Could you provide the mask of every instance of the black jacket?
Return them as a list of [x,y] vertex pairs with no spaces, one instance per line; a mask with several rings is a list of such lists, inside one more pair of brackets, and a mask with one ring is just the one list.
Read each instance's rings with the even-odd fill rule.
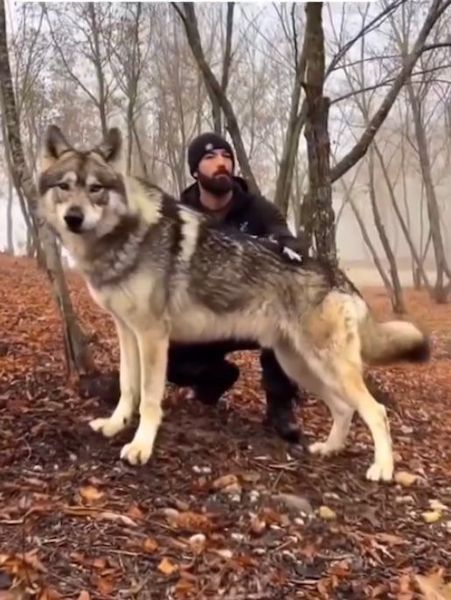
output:
[[[285,246],[296,252],[300,252],[300,242],[290,231],[283,216],[275,205],[262,196],[251,194],[244,179],[234,176],[234,188],[231,207],[224,217],[223,223],[225,227],[230,227],[258,237],[268,237],[278,242],[281,246]],[[195,182],[181,193],[181,203],[201,212],[207,212],[201,203],[199,197],[199,185]]]

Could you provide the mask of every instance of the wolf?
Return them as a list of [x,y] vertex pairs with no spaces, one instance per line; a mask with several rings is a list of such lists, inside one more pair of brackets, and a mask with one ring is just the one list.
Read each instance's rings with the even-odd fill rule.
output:
[[135,412],[139,411],[139,422],[132,441],[122,447],[120,457],[133,465],[145,464],[150,458],[161,421],[169,342],[191,343],[224,340],[250,340],[274,351],[280,364],[289,377],[322,399],[330,410],[333,421],[328,439],[310,444],[310,453],[329,455],[343,449],[355,411],[359,414],[370,430],[374,445],[374,458],[365,475],[374,482],[392,480],[394,465],[390,428],[385,408],[371,396],[362,378],[363,363],[382,364],[399,360],[422,361],[429,357],[428,337],[412,323],[404,321],[377,322],[357,289],[342,271],[315,259],[291,260],[265,242],[242,233],[223,231],[203,215],[184,207],[154,184],[124,174],[121,157],[122,137],[119,128],[111,128],[103,140],[86,150],[78,149],[71,145],[58,127],[51,124],[44,137],[37,183],[39,211],[72,256],[95,302],[110,314],[116,326],[120,349],[120,399],[111,416],[90,421],[91,428],[107,437],[114,436],[129,425]]

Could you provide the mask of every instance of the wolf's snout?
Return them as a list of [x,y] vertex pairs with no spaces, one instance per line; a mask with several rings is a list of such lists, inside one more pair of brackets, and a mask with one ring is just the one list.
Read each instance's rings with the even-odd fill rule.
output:
[[75,206],[70,208],[65,215],[64,218],[65,221],[69,230],[73,232],[80,232],[81,228],[84,218],[83,212],[82,212],[81,208]]

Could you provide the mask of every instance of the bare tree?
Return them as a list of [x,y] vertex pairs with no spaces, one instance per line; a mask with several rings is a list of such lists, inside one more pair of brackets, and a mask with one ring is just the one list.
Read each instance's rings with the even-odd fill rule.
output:
[[403,233],[412,255],[414,262],[423,281],[428,290],[431,290],[430,284],[427,275],[420,257],[410,234],[408,225],[405,220],[398,205],[395,194],[393,185],[390,178],[384,157],[376,142],[374,142],[374,151],[379,161],[387,188],[392,207],[397,217]]
[[[275,201],[287,216],[292,187],[294,167],[299,150],[299,136],[307,117],[308,98],[301,99],[303,74],[305,70],[308,33],[305,32],[301,51],[294,9],[291,13],[291,26],[280,10],[280,21],[293,58],[291,65],[291,98],[286,109],[288,113],[287,126],[281,133],[282,151],[273,145],[271,149],[277,161]],[[366,128],[349,153],[331,168],[326,187],[321,187],[321,193],[327,195],[326,188],[352,168],[366,152],[377,131],[383,124],[403,86],[411,74],[420,55],[430,49],[426,39],[448,6],[451,0],[433,0],[414,44],[408,53],[406,62],[384,84],[388,90],[375,113],[369,116]],[[254,170],[250,168],[249,155],[244,147],[243,130],[239,125],[238,116],[239,112],[234,93],[221,90],[221,85],[206,57],[199,32],[198,18],[192,3],[173,3],[174,7],[182,22],[193,54],[213,104],[224,113],[225,121],[237,151],[237,155],[243,174],[249,181],[253,190],[258,191]],[[323,67],[322,86],[327,77],[343,67],[347,55],[360,39],[378,27],[402,5],[403,0],[396,0],[391,2],[385,2],[381,11],[364,23],[361,29],[350,40],[341,35],[338,47],[327,68]],[[331,202],[327,201],[330,208],[318,216],[318,234],[324,238],[318,243],[334,248],[333,212]],[[312,221],[315,208],[309,201],[311,195],[306,195],[301,210],[292,210],[300,218],[307,243],[314,236],[309,234],[307,223]],[[336,261],[336,250],[327,250],[331,260]],[[255,122],[252,118],[252,149],[254,145]],[[310,88],[310,106],[315,106]],[[310,158],[313,159],[312,144],[310,142]],[[271,41],[267,46],[275,50]],[[311,126],[307,135],[312,136]]]
[[[230,72],[232,60],[232,42],[235,2],[228,2],[226,10],[226,31],[224,45],[224,52],[222,65],[221,88],[222,94],[226,95],[230,76]],[[210,86],[207,86],[208,93],[211,101],[214,130],[221,135],[223,133],[222,114],[220,104],[217,102],[215,94],[213,90]]]
[[6,222],[7,244],[7,252],[12,255],[14,255],[13,225],[12,207],[13,205],[13,184],[11,176],[8,171],[8,192],[6,210]]
[[297,154],[300,136],[307,114],[307,103],[304,103],[301,109],[299,108],[303,83],[306,69],[308,44],[310,37],[306,29],[304,36],[304,40],[301,51],[298,50],[298,36],[296,22],[295,4],[293,4],[291,12],[292,20],[292,37],[294,53],[294,81],[292,91],[288,124],[286,130],[282,153],[277,180],[274,200],[275,204],[279,207],[285,216],[288,211],[288,204],[291,190],[294,167]]
[[398,269],[396,259],[383,223],[378,205],[376,192],[375,179],[374,147],[370,146],[368,161],[369,185],[369,194],[375,223],[385,254],[389,264],[391,277],[393,294],[392,297],[393,308],[396,313],[402,313],[406,312]]
[[337,255],[335,237],[335,217],[332,205],[332,192],[330,180],[330,145],[328,129],[329,99],[323,95],[323,91],[325,75],[325,53],[322,14],[323,3],[317,3],[307,2],[306,7],[305,58],[305,65],[306,78],[304,85],[307,104],[307,120],[305,130],[309,168],[309,191],[304,201],[308,210],[303,208],[300,232],[305,246],[304,251],[308,250],[312,234],[314,235],[317,255],[331,265],[337,265]]
[[0,98],[10,156],[11,174],[16,190],[23,193],[27,201],[34,226],[38,231],[45,259],[45,266],[63,322],[63,328],[66,363],[69,373],[73,374],[88,370],[90,366],[85,341],[74,312],[65,280],[57,247],[54,237],[50,232],[47,226],[37,219],[37,192],[24,156],[22,145],[11,74],[7,41],[5,6],[4,2],[0,2]]
[[[445,285],[445,275],[451,280],[451,272],[447,263],[441,228],[440,211],[432,175],[431,159],[425,123],[425,101],[428,88],[431,82],[431,60],[434,55],[429,51],[423,69],[423,75],[419,81],[410,77],[406,84],[406,88],[412,114],[420,168],[425,191],[427,209],[432,243],[434,251],[436,270],[436,279],[434,293],[437,302],[446,302],[451,288],[451,284]],[[412,15],[407,15],[403,9],[404,18],[400,28],[392,18],[392,26],[395,38],[401,53],[403,64],[407,60],[405,48],[408,40],[408,22]],[[434,39],[434,43],[429,46],[428,51],[433,50],[445,45]]]
[[435,297],[438,302],[446,302],[450,289],[449,285],[445,287],[444,280],[444,275],[451,277],[449,268],[447,264],[440,223],[440,213],[431,172],[431,167],[426,134],[422,120],[420,103],[414,91],[411,82],[407,87],[410,101],[414,118],[415,132],[418,145],[419,158],[425,189],[432,242],[434,250],[436,267],[437,273],[435,287]]
[[171,3],[174,7],[181,19],[194,57],[203,76],[206,88],[209,92],[211,99],[220,107],[224,114],[227,129],[233,141],[237,156],[238,161],[240,165],[244,176],[248,181],[249,185],[254,192],[259,192],[259,187],[253,174],[247,155],[235,112],[225,92],[213,72],[205,57],[200,36],[195,8],[193,3],[187,2],[185,3]]
[[428,12],[417,38],[410,53],[406,55],[403,65],[377,111],[369,121],[367,127],[354,147],[332,168],[331,175],[332,182],[336,181],[355,165],[358,160],[364,156],[376,134],[388,115],[401,89],[410,76],[419,57],[427,48],[426,42],[429,34],[446,9],[450,6],[451,0],[433,0],[430,5]]
[[[62,66],[62,72],[74,82],[82,90],[97,109],[101,127],[102,135],[106,135],[109,107],[115,84],[114,79],[107,76],[106,69],[109,59],[104,41],[108,34],[106,30],[108,22],[108,17],[111,6],[107,3],[103,4],[89,2],[85,4],[74,3],[73,7],[61,6],[49,8],[45,3],[41,5],[47,20],[49,31],[54,47]],[[90,84],[83,81],[83,77],[78,74],[74,60],[80,52],[84,58],[93,70],[97,87],[96,93],[92,93]],[[54,26],[58,23],[58,27]]]
[[157,11],[152,20],[154,42],[151,49],[153,60],[144,66],[141,104],[147,101],[147,113],[141,117],[143,122],[148,124],[144,146],[151,157],[148,170],[152,170],[151,161],[159,172],[165,187],[178,195],[187,186],[186,150],[190,140],[202,130],[211,117],[202,76],[193,57],[179,18],[173,9],[165,7],[164,12]]
[[[386,258],[388,262],[391,279],[391,283],[389,289],[394,311],[398,313],[405,313],[405,306],[395,254],[384,224],[379,205],[376,189],[375,179],[374,140],[367,155],[368,177],[368,192],[375,225]],[[368,129],[370,119],[371,101],[368,97],[368,92],[360,90],[366,90],[366,75],[364,58],[365,52],[365,40],[362,36],[360,40],[360,61],[353,67],[351,76],[351,69],[344,66],[343,71],[350,88],[354,88],[360,92],[353,99],[362,117],[364,126]],[[363,28],[366,24],[368,7],[364,7],[362,15]],[[373,259],[380,272],[375,253],[372,252]],[[360,226],[359,215],[354,208],[354,213]]]
[[359,226],[361,231],[364,242],[367,247],[387,291],[392,299],[392,305],[393,303],[393,287],[389,278],[386,273],[382,263],[377,253],[375,246],[372,241],[364,220],[353,198],[353,188],[359,172],[356,170],[353,180],[348,186],[344,177],[340,179],[340,183],[343,189],[345,195],[343,205],[349,204]]
[[[293,89],[290,107],[290,116],[283,148],[283,152],[277,182],[275,197],[275,202],[285,215],[286,213],[288,199],[290,195],[295,158],[297,154],[300,134],[306,121],[307,111],[307,100],[305,99],[299,108],[300,101],[301,83],[304,77],[306,44],[307,34],[304,34],[304,42],[301,54],[297,52],[298,45],[297,41],[293,7],[292,15],[293,21],[293,45],[295,49],[295,73]],[[338,49],[324,73],[324,81],[337,69],[340,63],[358,40],[374,28],[378,27],[399,5],[399,0],[391,3],[379,13],[354,36],[345,43],[340,44]],[[303,213],[308,213],[307,207]]]
[[[119,4],[114,11],[110,13],[110,22],[104,40],[107,55],[109,55],[109,63],[120,90],[126,98],[126,118],[127,140],[126,165],[128,174],[132,169],[132,160],[134,147],[137,146],[137,154],[140,159],[140,165],[144,175],[148,175],[146,164],[140,152],[141,144],[136,121],[140,110],[139,101],[139,91],[145,62],[149,59],[150,39],[153,32],[150,26],[146,32],[147,44],[142,43],[142,32],[144,28],[143,17],[143,6],[145,11],[147,7],[140,2],[123,5]],[[148,6],[147,8],[152,12],[154,7]],[[152,15],[149,20],[151,24]],[[118,26],[113,25],[118,22]]]
[[[384,0],[381,6],[361,9],[369,15],[350,37],[346,24],[360,9],[346,4],[340,14],[326,4],[321,18],[329,17],[332,28],[338,23],[338,33],[323,40],[325,96],[330,96],[329,124],[333,146],[351,148],[353,157],[343,171],[343,159],[329,166],[318,160],[315,169],[331,170],[320,190],[331,214],[315,217],[316,202],[303,201],[307,185],[309,146],[299,143],[307,117],[307,106],[315,106],[311,88],[308,97],[302,85],[313,75],[305,72],[307,43],[304,13],[297,4],[254,8],[232,4],[207,9],[187,3],[151,6],[132,4],[126,5],[68,4],[33,8],[34,14],[30,27],[17,35],[17,64],[13,61],[15,93],[21,108],[21,130],[27,164],[32,168],[36,159],[37,140],[47,121],[56,119],[82,143],[92,141],[92,129],[105,126],[108,118],[120,119],[128,133],[127,165],[178,194],[187,184],[186,148],[191,137],[208,127],[229,131],[237,151],[238,162],[244,177],[274,199],[297,231],[298,223],[311,220],[311,239],[327,231],[330,242],[334,217],[328,191],[339,169],[343,175],[365,154],[378,129],[386,127],[386,118],[409,74],[396,50],[384,48],[383,56],[368,45],[359,53],[359,42],[381,27],[386,31],[389,18],[402,13],[403,0]],[[411,64],[415,54],[420,60],[446,39],[441,28],[435,25],[448,5],[448,0],[435,0],[422,4],[415,25],[419,32],[404,48]],[[374,82],[367,79],[343,90],[343,73],[354,65],[373,74],[379,70],[384,76]],[[361,117],[357,125],[354,98],[372,97],[366,124]],[[408,233],[408,208],[398,202],[397,220],[405,220],[393,234]],[[353,112],[337,133],[335,123],[338,107]],[[425,214],[424,235],[417,247],[418,260],[422,259],[429,232]],[[392,199],[387,186],[387,203],[377,198],[382,220]],[[417,60],[410,73],[413,82],[424,65]],[[393,249],[397,247],[389,223],[384,223]],[[271,28],[266,28],[268,11],[277,13]],[[316,135],[309,112],[310,122],[303,134]],[[376,151],[376,172],[382,173]],[[429,147],[431,168],[435,157]],[[380,137],[377,144],[384,155]],[[417,225],[412,211],[413,229]],[[314,158],[310,140],[310,158]]]

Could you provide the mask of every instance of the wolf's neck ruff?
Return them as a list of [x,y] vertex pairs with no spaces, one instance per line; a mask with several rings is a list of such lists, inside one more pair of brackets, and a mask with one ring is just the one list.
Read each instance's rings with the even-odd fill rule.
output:
[[99,288],[105,285],[111,285],[126,278],[136,269],[141,246],[145,241],[149,231],[149,226],[144,223],[135,215],[124,215],[121,221],[110,232],[99,238],[92,237],[91,244],[87,243],[85,255],[79,259],[79,266],[84,275],[92,287]]

